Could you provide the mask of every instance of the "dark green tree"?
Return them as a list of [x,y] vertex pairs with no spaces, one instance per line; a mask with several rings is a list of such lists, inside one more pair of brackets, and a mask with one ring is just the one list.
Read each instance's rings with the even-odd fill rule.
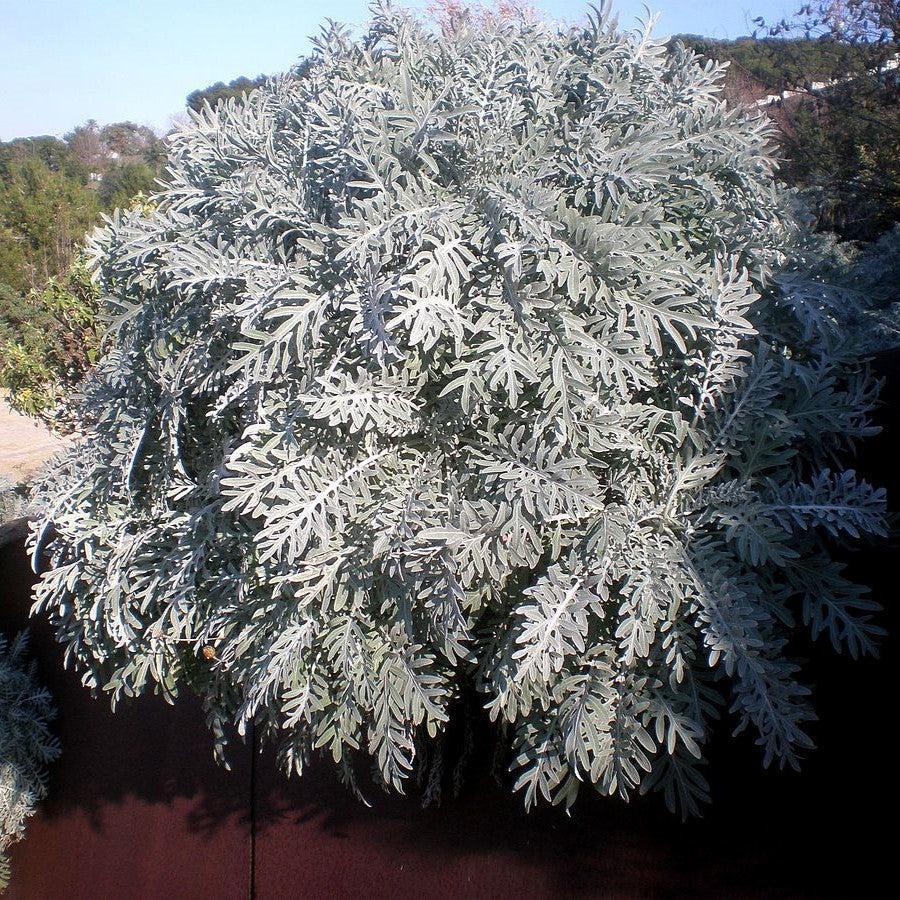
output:
[[138,161],[129,161],[116,166],[105,175],[100,183],[99,198],[104,208],[111,209],[127,206],[136,195],[153,193],[158,171],[146,163]]
[[50,278],[66,270],[72,262],[76,250],[87,230],[97,222],[99,209],[97,194],[79,180],[61,171],[54,171],[37,156],[11,161],[7,166],[7,176],[0,184],[0,286],[19,292],[42,288]]
[[221,81],[202,89],[196,90],[189,94],[186,100],[186,105],[191,109],[198,111],[202,108],[204,102],[208,102],[214,108],[219,101],[233,97],[241,97],[264,84],[267,76],[261,74],[252,79],[245,76],[238,77],[227,84]]

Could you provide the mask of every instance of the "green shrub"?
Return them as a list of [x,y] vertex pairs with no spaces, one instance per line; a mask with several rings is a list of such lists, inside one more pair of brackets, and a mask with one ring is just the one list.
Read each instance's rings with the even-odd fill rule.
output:
[[96,318],[99,307],[99,292],[82,263],[77,263],[61,278],[51,278],[43,290],[29,291],[23,298],[14,295],[8,304],[0,303],[0,386],[7,388],[11,406],[27,414],[43,418],[64,429],[71,425],[71,400],[73,391],[83,379],[95,361],[100,341],[100,328]]
[[99,220],[99,208],[95,194],[77,179],[61,171],[54,171],[37,156],[28,156],[21,159],[12,159],[4,167],[5,171],[0,183],[0,291],[23,293],[33,289],[41,289],[49,278],[57,276],[68,268],[84,235]]
[[169,696],[187,684],[204,700],[213,728],[253,722],[279,744],[284,764],[298,770],[314,751],[328,753],[352,786],[358,761],[370,757],[378,780],[401,790],[421,744],[444,730],[464,683],[476,685],[492,720],[508,725],[515,782],[529,805],[541,797],[568,804],[587,783],[608,795],[659,787],[670,805],[693,811],[708,791],[698,768],[713,720],[725,710],[754,736],[766,764],[794,765],[809,746],[807,690],[785,648],[795,619],[855,655],[873,650],[872,602],[844,577],[831,546],[884,528],[884,495],[839,465],[844,450],[869,433],[875,386],[847,324],[865,311],[859,295],[824,283],[824,254],[794,221],[773,178],[768,125],[721,102],[721,68],[597,18],[571,31],[514,19],[431,34],[406,15],[381,6],[358,43],[336,26],[325,31],[305,69],[268,82],[245,99],[202,109],[171,144],[170,179],[154,211],[120,214],[91,245],[114,341],[87,394],[88,436],[38,490],[49,511],[34,540],[34,560],[50,556],[35,593],[90,685],[120,699],[154,687]]

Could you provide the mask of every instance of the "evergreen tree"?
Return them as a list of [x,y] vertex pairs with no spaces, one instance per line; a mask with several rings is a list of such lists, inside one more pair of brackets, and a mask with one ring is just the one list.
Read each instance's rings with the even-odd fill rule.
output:
[[221,81],[202,89],[195,90],[186,97],[186,104],[189,109],[199,111],[207,104],[214,107],[220,102],[232,98],[243,99],[251,92],[266,82],[266,76],[259,75],[252,79],[242,75],[227,84]]
[[568,31],[515,18],[430,32],[409,15],[379,4],[361,41],[329,25],[303,69],[269,81],[244,99],[204,106],[172,141],[167,182],[153,209],[117,214],[90,245],[112,329],[111,346],[86,394],[85,438],[38,488],[48,513],[34,535],[34,565],[50,556],[35,593],[90,685],[119,700],[151,688],[170,696],[185,685],[199,693],[217,735],[228,721],[255,725],[277,742],[285,765],[299,771],[312,752],[327,752],[352,786],[358,760],[371,757],[378,779],[401,791],[421,745],[444,729],[463,682],[476,683],[491,718],[508,726],[515,783],[529,805],[541,798],[570,804],[583,784],[621,797],[653,786],[688,813],[708,792],[699,767],[712,720],[729,707],[737,728],[752,731],[765,763],[794,766],[809,747],[807,690],[785,648],[795,618],[855,655],[874,648],[873,604],[831,557],[834,544],[885,530],[883,494],[840,465],[846,450],[869,433],[876,388],[851,326],[869,315],[862,296],[826,281],[824,252],[796,221],[774,179],[766,119],[727,108],[721,97],[722,68],[642,34],[622,34],[604,12]]
[[[78,244],[84,239],[85,233],[97,224],[99,213],[96,195],[76,178],[52,169],[36,155],[8,161],[0,187],[0,304],[4,296],[44,287],[48,279],[65,271],[73,260]],[[5,310],[0,309],[0,320],[6,319]]]

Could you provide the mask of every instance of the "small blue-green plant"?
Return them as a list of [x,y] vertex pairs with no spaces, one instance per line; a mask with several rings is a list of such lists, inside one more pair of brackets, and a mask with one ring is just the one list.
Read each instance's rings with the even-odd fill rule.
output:
[[7,851],[10,844],[23,838],[27,820],[35,811],[38,802],[47,794],[47,767],[59,754],[59,746],[49,729],[49,723],[55,714],[49,692],[38,685],[35,679],[34,664],[27,661],[27,637],[23,632],[9,645],[0,635],[0,891],[8,885],[10,872]]

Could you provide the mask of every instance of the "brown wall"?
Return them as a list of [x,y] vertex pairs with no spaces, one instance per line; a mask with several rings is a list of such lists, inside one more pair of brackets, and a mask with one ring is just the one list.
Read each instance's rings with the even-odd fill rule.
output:
[[[64,753],[52,769],[50,795],[12,855],[12,898],[176,898],[301,897],[517,897],[521,896],[696,897],[878,896],[892,880],[895,849],[887,824],[896,805],[895,742],[888,734],[896,700],[896,554],[886,543],[851,555],[853,569],[887,608],[882,620],[891,631],[879,661],[837,658],[823,645],[802,645],[821,720],[813,730],[819,747],[799,774],[761,771],[758,755],[746,737],[730,739],[724,726],[710,749],[713,804],[702,820],[683,824],[665,811],[658,796],[627,805],[588,797],[569,818],[552,809],[524,815],[519,800],[495,784],[485,765],[476,762],[459,798],[423,811],[416,802],[370,792],[371,810],[359,804],[321,766],[290,782],[278,775],[268,751],[252,765],[247,748],[233,747],[230,774],[212,763],[209,740],[196,704],[182,700],[174,708],[147,697],[112,715],[105,700],[93,700],[74,675],[62,671],[60,650],[44,622],[33,623],[33,649],[60,709],[58,729]],[[8,634],[25,624],[32,578],[21,545],[0,548],[0,624]],[[894,424],[869,444],[856,468],[900,496],[900,434]],[[900,368],[896,359],[884,368],[890,375],[883,418],[897,408]]]

